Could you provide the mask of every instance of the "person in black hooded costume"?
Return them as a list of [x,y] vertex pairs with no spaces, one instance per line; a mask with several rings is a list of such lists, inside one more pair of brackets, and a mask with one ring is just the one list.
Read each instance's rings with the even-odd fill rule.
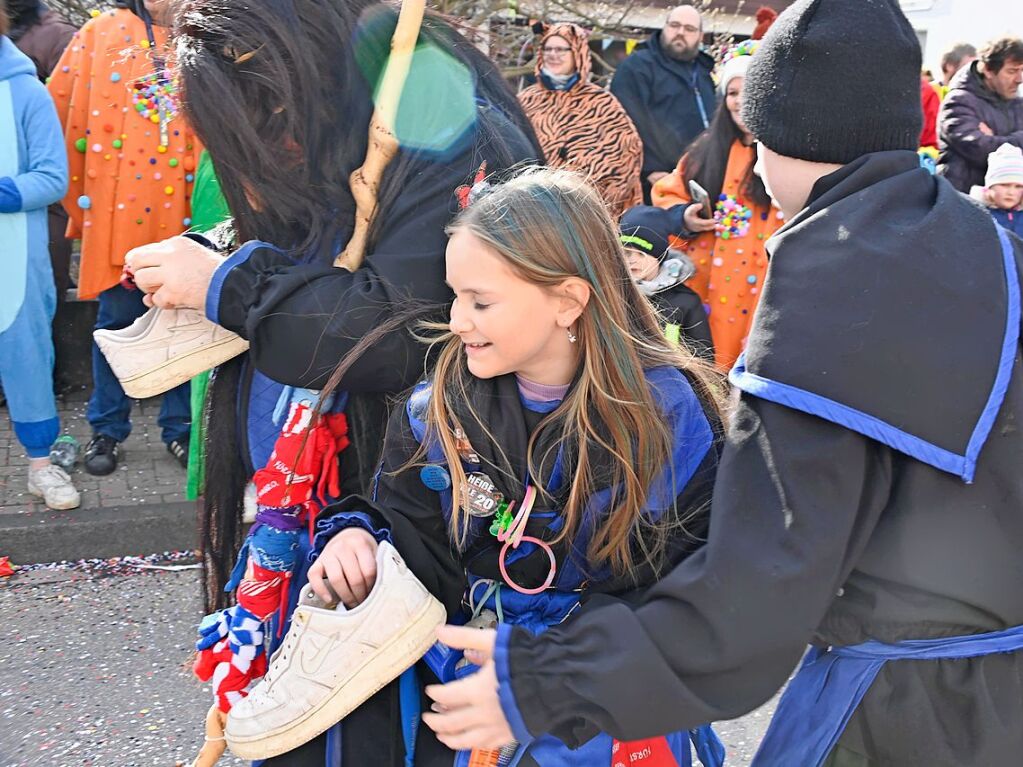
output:
[[[497,692],[468,679],[432,693],[450,712],[441,738],[463,747],[489,733],[521,740],[547,733],[578,743],[600,728],[629,740],[701,722],[734,718],[763,703],[784,683],[810,642],[811,649],[785,694],[754,762],[755,767],[1018,765],[1023,747],[1023,503],[1019,273],[1023,242],[996,226],[945,180],[922,170],[914,152],[920,129],[920,45],[896,0],[800,0],[780,15],[747,74],[744,119],[759,143],[766,182],[790,218],[769,243],[770,267],[747,349],[730,376],[741,395],[719,466],[707,545],[649,590],[639,605],[591,603],[573,619],[537,638],[513,627],[488,638],[447,628],[445,641],[490,650],[496,662]],[[575,661],[587,647],[601,647],[600,674]]]

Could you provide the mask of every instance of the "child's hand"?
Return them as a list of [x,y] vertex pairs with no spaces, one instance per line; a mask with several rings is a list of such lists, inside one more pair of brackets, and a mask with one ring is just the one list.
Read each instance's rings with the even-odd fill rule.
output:
[[463,649],[467,658],[481,666],[479,671],[464,678],[444,685],[428,685],[424,691],[433,701],[432,712],[423,713],[423,720],[437,735],[439,740],[451,749],[460,750],[475,748],[499,748],[515,740],[500,703],[495,665],[492,659],[496,637],[495,630],[447,626],[438,628],[438,639],[452,648]]
[[308,571],[309,584],[318,597],[326,603],[334,602],[332,590],[346,607],[351,609],[363,602],[372,590],[376,576],[376,559],[377,543],[373,535],[361,528],[352,527],[343,530],[332,538]]

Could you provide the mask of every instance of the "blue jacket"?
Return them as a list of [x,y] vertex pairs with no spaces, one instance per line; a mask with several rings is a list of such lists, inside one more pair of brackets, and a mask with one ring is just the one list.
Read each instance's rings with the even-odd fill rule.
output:
[[23,303],[29,271],[39,268],[50,269],[48,251],[47,206],[60,200],[67,189],[67,161],[60,124],[53,104],[45,88],[37,78],[34,64],[5,35],[0,40],[0,240],[3,244],[3,256],[0,260],[0,333],[10,326]]
[[1023,211],[1019,210],[1013,211],[1008,211],[989,207],[989,211],[996,222],[1004,228],[1022,238],[1023,238]]

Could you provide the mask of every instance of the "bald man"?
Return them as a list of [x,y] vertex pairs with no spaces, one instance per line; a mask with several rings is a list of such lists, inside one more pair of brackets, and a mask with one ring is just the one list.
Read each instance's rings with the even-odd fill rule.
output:
[[636,126],[645,146],[642,173],[645,199],[648,203],[651,185],[672,170],[690,143],[707,127],[716,107],[716,95],[711,75],[714,59],[701,49],[703,34],[702,17],[693,6],[683,4],[670,12],[662,29],[652,34],[645,47],[625,59],[617,70],[611,84],[611,91],[621,102]]

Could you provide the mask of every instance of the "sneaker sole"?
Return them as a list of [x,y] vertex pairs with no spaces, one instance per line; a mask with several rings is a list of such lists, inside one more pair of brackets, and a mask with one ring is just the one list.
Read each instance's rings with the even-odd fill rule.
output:
[[345,717],[422,658],[436,641],[435,629],[446,621],[446,611],[442,604],[431,596],[421,614],[414,619],[396,636],[352,675],[345,684],[335,690],[319,705],[294,722],[261,735],[249,737],[234,737],[225,729],[226,742],[231,751],[240,758],[248,760],[268,759],[293,750],[317,737]]
[[28,488],[29,493],[34,496],[43,499],[47,507],[52,510],[69,510],[77,508],[80,506],[81,502],[80,496],[73,504],[69,502],[64,504],[56,504],[52,505],[45,502],[45,493],[29,483]]
[[[137,399],[145,399],[162,394],[191,379],[197,375],[221,364],[247,351],[249,343],[237,335],[206,346],[183,355],[172,357],[159,365],[124,378],[118,375],[122,388],[128,396]],[[116,375],[117,371],[108,354],[104,344],[97,337],[97,343],[107,358]],[[119,349],[131,348],[118,345],[109,347],[112,352],[114,348]]]

